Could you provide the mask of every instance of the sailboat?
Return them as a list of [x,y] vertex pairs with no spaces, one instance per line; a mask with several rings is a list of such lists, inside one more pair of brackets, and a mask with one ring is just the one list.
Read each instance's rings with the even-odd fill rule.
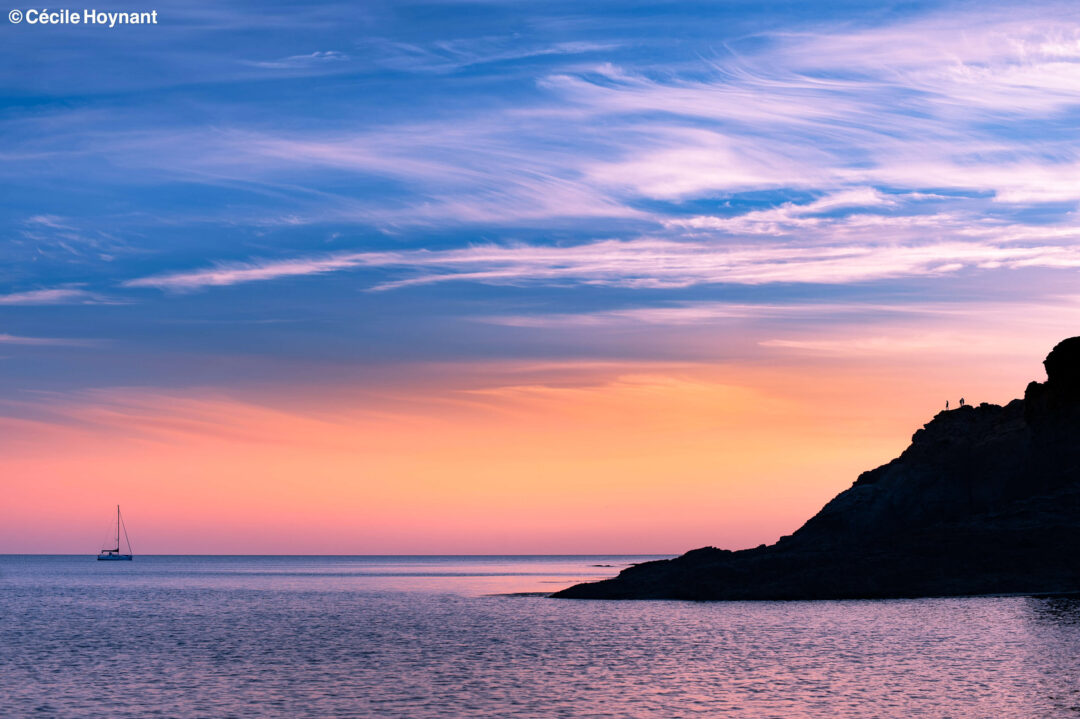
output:
[[[133,559],[130,542],[126,531],[126,527],[123,523],[119,505],[117,505],[115,548],[105,548],[100,551],[97,557],[98,561],[129,561]],[[123,529],[124,538],[127,543],[128,553],[124,554],[120,552],[120,539],[121,529]]]

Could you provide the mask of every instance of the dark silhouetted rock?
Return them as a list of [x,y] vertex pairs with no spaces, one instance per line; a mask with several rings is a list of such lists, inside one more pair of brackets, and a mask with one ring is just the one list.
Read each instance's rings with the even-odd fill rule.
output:
[[984,594],[1080,592],[1080,336],[1059,342],[1046,359],[1047,382],[1030,382],[1023,397],[1004,406],[985,404],[940,413],[914,434],[911,444],[899,457],[862,475],[798,530],[769,546],[733,552],[710,547],[694,550],[674,559],[643,563],[626,569],[613,579],[573,586],[554,595],[561,598],[652,599],[773,599],[874,598]]

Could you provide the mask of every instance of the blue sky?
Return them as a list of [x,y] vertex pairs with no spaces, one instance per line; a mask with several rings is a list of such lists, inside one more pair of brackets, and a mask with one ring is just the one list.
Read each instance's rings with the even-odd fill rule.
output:
[[760,361],[830,342],[920,344],[913,328],[924,322],[940,338],[953,330],[939,318],[1043,312],[1057,324],[1046,335],[1070,333],[1076,268],[1080,19],[1068,5],[940,3],[449,3],[282,4],[186,3],[158,6],[159,26],[117,28],[4,26],[3,68],[0,337],[4,395],[118,385],[237,385],[297,381],[297,366],[347,378],[361,368],[413,363],[531,358]]
[[0,551],[88,551],[119,501],[143,552],[673,552],[696,546],[751,547],[791,531],[864,470],[889,460],[947,400],[1005,402],[1019,395],[1054,342],[1079,333],[1080,14],[1071,4],[1011,3],[237,3],[199,1],[104,10],[158,10],[158,26],[2,26],[0,107],[0,473],[7,481],[0,517]]

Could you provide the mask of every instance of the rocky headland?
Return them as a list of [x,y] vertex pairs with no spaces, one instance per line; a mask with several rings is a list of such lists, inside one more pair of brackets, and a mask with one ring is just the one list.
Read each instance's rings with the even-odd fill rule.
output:
[[895,460],[864,473],[795,532],[771,545],[736,552],[709,547],[693,550],[677,558],[634,565],[612,579],[573,586],[553,595],[558,598],[736,600],[879,598],[989,594],[1044,594],[1080,592],[1080,336],[1060,342],[1045,359],[1046,382],[1030,382],[1023,396],[1003,406],[984,404],[941,412],[914,435],[910,446]]

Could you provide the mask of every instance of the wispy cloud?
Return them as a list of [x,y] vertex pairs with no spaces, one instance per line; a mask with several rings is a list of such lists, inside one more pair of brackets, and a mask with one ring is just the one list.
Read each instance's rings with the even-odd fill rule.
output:
[[847,188],[854,184],[982,189],[1007,202],[1078,198],[1077,155],[1071,142],[1034,142],[1028,134],[1001,132],[999,122],[1053,118],[1078,105],[1074,90],[1080,80],[1080,23],[1061,14],[1033,10],[1022,17],[1001,11],[974,14],[941,12],[918,20],[867,30],[765,36],[767,47],[714,59],[715,76],[705,79],[660,79],[610,66],[549,77],[546,85],[572,103],[566,111],[610,118],[656,112],[668,120],[637,124],[637,151],[619,159],[595,162],[586,172],[598,182],[653,197],[679,198],[711,192],[783,187]]
[[984,242],[950,242],[909,245],[843,245],[794,247],[785,244],[720,246],[703,243],[643,239],[631,241],[603,241],[565,247],[529,245],[491,245],[439,251],[366,252],[222,265],[209,269],[159,275],[128,280],[123,286],[183,290],[326,273],[363,267],[400,271],[408,276],[377,282],[372,289],[388,289],[450,281],[462,281],[497,285],[532,283],[576,283],[641,288],[676,288],[711,283],[756,284],[779,283],[852,283],[892,277],[950,274],[966,268],[983,269],[1034,267],[1080,267],[1080,247],[1051,245],[1035,246],[997,245]]
[[0,305],[55,305],[78,304],[116,304],[120,301],[109,298],[101,294],[78,288],[51,288],[12,293],[0,295]]
[[[1020,326],[1040,326],[1051,334],[1080,320],[1080,297],[1073,295],[1052,295],[1046,297],[1008,301],[924,301],[897,303],[867,301],[863,298],[825,302],[806,301],[770,302],[694,301],[651,303],[616,309],[486,315],[472,318],[476,321],[512,327],[560,329],[647,326],[651,333],[655,327],[717,326],[736,322],[747,331],[753,326],[757,332],[773,332],[768,327],[779,325],[801,328],[812,337],[782,338],[768,337],[757,342],[758,346],[789,349],[841,349],[847,344],[867,350],[876,345],[876,339],[822,336],[836,333],[837,328],[857,328],[875,327],[879,332],[891,326],[922,330],[907,334],[922,337],[933,335],[933,343],[952,346],[968,339],[957,327],[994,326],[999,330]],[[941,339],[951,332],[953,339],[943,344]],[[923,340],[903,340],[913,345]]]
[[25,221],[27,225],[36,225],[58,230],[68,230],[73,231],[77,228],[72,227],[64,218],[54,215],[46,215],[35,215],[27,218]]
[[[103,152],[122,166],[196,182],[280,188],[285,181],[294,185],[281,212],[296,222],[336,221],[401,226],[452,222],[541,224],[568,217],[629,218],[642,222],[672,220],[648,201],[676,201],[750,191],[798,189],[831,196],[888,189],[924,193],[940,189],[977,193],[999,205],[1080,201],[1080,151],[1060,123],[1078,104],[1075,89],[1080,79],[1080,19],[1054,9],[998,10],[942,10],[910,20],[867,28],[822,25],[812,32],[775,32],[728,43],[724,51],[691,63],[643,54],[623,65],[604,60],[626,44],[620,36],[541,42],[496,36],[424,41],[371,40],[367,43],[405,68],[441,72],[517,58],[548,57],[552,65],[533,68],[528,93],[499,86],[464,105],[431,109],[431,119],[372,122],[365,115],[337,123],[273,125],[261,121],[145,133],[111,133],[103,127],[88,152]],[[391,180],[406,187],[392,198],[320,180],[329,170]],[[270,68],[298,69],[344,65],[344,52],[318,51],[251,63]],[[954,208],[968,200],[953,196]]]
[[914,354],[951,352],[984,356],[1000,348],[992,338],[954,332],[909,333],[901,336],[868,336],[834,339],[780,339],[766,340],[759,343],[762,347],[802,353],[808,353],[847,358],[865,356],[884,356],[891,357]]
[[[536,127],[539,137],[523,137],[526,128],[520,124],[510,133],[502,117],[460,122],[412,124],[363,132],[307,137],[245,132],[219,133],[193,170],[240,178],[294,172],[299,168],[316,171],[343,171],[363,177],[377,177],[410,184],[415,194],[401,203],[373,205],[339,193],[319,193],[315,222],[333,219],[395,224],[537,222],[567,217],[648,218],[649,214],[586,182],[575,168],[578,151],[574,143],[551,144],[542,127]],[[533,149],[535,143],[549,143],[543,152]],[[190,167],[191,160],[179,160]]]
[[269,69],[304,69],[332,63],[339,63],[350,59],[348,55],[334,50],[328,51],[315,51],[309,54],[295,55],[268,61],[245,61],[243,63],[251,66]]
[[110,262],[119,254],[130,252],[131,248],[128,243],[117,238],[110,230],[88,230],[81,227],[79,221],[73,218],[47,214],[39,214],[23,218],[20,231],[11,234],[7,244],[13,258],[30,257],[36,260],[58,258],[80,262],[96,261]]
[[374,253],[354,253],[312,258],[307,258],[235,264],[222,264],[212,269],[168,274],[135,279],[122,283],[126,287],[151,287],[179,291],[218,286],[225,286],[244,283],[318,274],[357,267],[363,264],[377,263],[384,256]]
[[[471,7],[467,23],[450,4],[442,21],[418,26],[393,9],[374,6],[338,30],[331,10],[316,5],[297,16],[308,35],[259,24],[274,42],[254,44],[231,17],[220,31],[241,42],[227,53],[193,57],[189,49],[162,51],[160,67],[185,93],[110,95],[116,102],[54,104],[1,121],[13,148],[0,169],[14,186],[27,176],[35,202],[10,213],[15,230],[5,248],[18,256],[0,305],[90,302],[152,288],[172,293],[245,285],[229,297],[244,317],[257,318],[276,283],[308,277],[313,303],[357,301],[355,291],[410,290],[430,297],[461,299],[448,283],[529,287],[539,304],[567,311],[539,318],[505,304],[450,311],[520,326],[639,323],[679,326],[730,318],[766,322],[785,312],[783,298],[811,292],[766,285],[815,284],[813,307],[850,292],[907,306],[925,289],[968,292],[974,304],[1001,293],[1031,296],[1068,281],[1080,258],[1080,147],[1072,130],[1079,109],[1080,17],[1066,7],[920,5],[884,14],[846,7],[799,9],[783,19],[741,6],[731,27],[673,5],[658,12],[657,28],[609,5],[554,18],[533,7],[513,10],[529,21],[509,33],[504,22],[475,25],[487,8]],[[144,311],[198,313],[198,300],[141,295]],[[726,296],[776,299],[761,306],[677,305],[675,299]],[[608,294],[664,306],[588,312]],[[74,175],[87,178],[63,203],[48,194]],[[298,74],[356,74],[298,84]],[[581,286],[659,291],[599,293]],[[347,281],[315,283],[333,273],[354,273]],[[506,296],[486,288],[479,304]],[[947,290],[933,278],[959,278]],[[779,333],[766,339],[810,341]],[[758,286],[734,291],[705,285]],[[360,302],[389,301],[367,293]],[[501,331],[469,324],[479,334]],[[402,321],[425,322],[419,311]]]
[[936,314],[950,312],[944,305],[935,307],[923,306],[874,304],[864,302],[852,303],[749,303],[710,301],[697,301],[609,310],[560,313],[500,314],[477,317],[477,321],[506,326],[533,328],[596,327],[630,325],[655,325],[669,327],[710,324],[732,320],[748,320],[810,318],[864,316],[871,314]]
[[33,346],[89,346],[96,343],[94,340],[81,339],[49,338],[21,336],[4,333],[0,333],[0,344],[22,345]]
[[425,44],[385,41],[375,43],[382,51],[379,63],[398,70],[434,73],[448,73],[479,66],[553,56],[579,55],[616,49],[620,44],[613,42],[563,41],[544,44],[523,43],[520,38],[508,36],[491,36],[493,37],[440,40]]
[[[665,226],[698,230],[720,230],[732,234],[755,235],[782,235],[825,225],[837,225],[837,217],[833,213],[842,210],[854,211],[858,210],[895,208],[898,204],[898,197],[886,195],[875,189],[867,187],[839,191],[807,203],[786,202],[776,207],[763,210],[755,210],[731,216],[697,216],[669,219],[664,222]],[[894,225],[909,224],[920,219],[907,216],[887,218],[880,215],[867,215],[863,213],[858,217],[861,222],[890,223]],[[842,218],[846,224],[852,221],[851,216]],[[933,216],[934,221],[941,216]]]

